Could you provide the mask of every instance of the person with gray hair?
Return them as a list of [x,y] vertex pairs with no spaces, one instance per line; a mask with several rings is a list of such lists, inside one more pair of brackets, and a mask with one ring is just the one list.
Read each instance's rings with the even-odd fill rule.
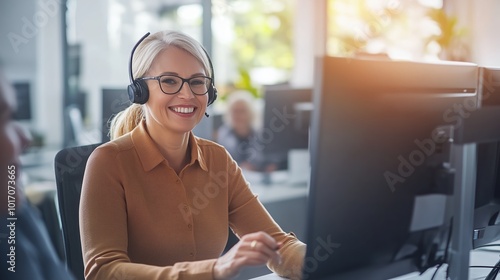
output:
[[[92,153],[87,163],[82,190],[80,208],[80,227],[86,279],[234,279],[244,267],[265,265],[281,276],[300,279],[305,251],[305,244],[298,240],[293,233],[285,233],[272,218],[251,190],[239,167],[222,145],[195,136],[191,131],[205,115],[207,106],[215,100],[215,90],[211,63],[201,44],[183,33],[172,31],[160,31],[149,36],[145,35],[134,48],[131,58],[131,84],[129,94],[134,104],[116,116],[111,127],[111,141],[100,146]],[[228,227],[240,238],[239,242],[223,254],[228,238]]]
[[12,119],[17,107],[15,93],[13,89],[8,82],[2,71],[0,71],[0,173],[2,174],[0,182],[1,199],[0,212],[1,225],[0,230],[0,279],[11,280],[23,280],[27,279],[40,280],[69,280],[73,279],[72,275],[67,271],[64,265],[58,257],[50,239],[48,232],[37,208],[30,204],[23,192],[21,178],[21,167],[20,154],[30,145],[30,136],[21,126]]
[[238,90],[229,94],[227,101],[227,108],[223,118],[223,124],[217,130],[217,142],[226,148],[226,149],[241,168],[256,171],[260,171],[262,163],[262,158],[257,131],[255,127],[256,111],[254,107],[255,99],[249,92],[242,90]]

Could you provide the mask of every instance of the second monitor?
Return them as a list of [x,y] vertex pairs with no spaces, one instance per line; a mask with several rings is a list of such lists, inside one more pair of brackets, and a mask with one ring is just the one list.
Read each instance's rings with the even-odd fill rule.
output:
[[288,153],[294,149],[308,149],[310,117],[312,105],[312,89],[306,88],[293,88],[288,85],[280,85],[278,86],[269,86],[265,88],[264,99],[265,103],[264,110],[263,128],[261,132],[260,140],[262,147],[263,158],[266,164],[272,163],[277,165],[278,169],[288,169]]

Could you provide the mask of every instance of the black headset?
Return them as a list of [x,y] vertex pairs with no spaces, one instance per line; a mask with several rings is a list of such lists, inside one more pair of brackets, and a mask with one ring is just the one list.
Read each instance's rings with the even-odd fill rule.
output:
[[[133,75],[132,66],[132,62],[134,53],[136,49],[144,39],[150,35],[149,31],[136,43],[132,50],[129,63],[129,76],[131,84],[127,87],[129,99],[132,103],[142,104],[146,103],[149,97],[149,92],[148,87],[145,81],[141,79],[134,79]],[[211,83],[208,90],[208,101],[207,106],[211,105],[217,98],[217,90],[214,84],[214,71],[212,62],[209,55],[207,51],[202,47],[208,59],[211,72]]]

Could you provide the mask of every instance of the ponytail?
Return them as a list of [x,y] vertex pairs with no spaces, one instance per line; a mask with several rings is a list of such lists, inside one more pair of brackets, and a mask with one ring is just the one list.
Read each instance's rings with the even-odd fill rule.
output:
[[110,132],[109,132],[111,140],[115,139],[133,130],[144,118],[144,114],[143,110],[142,105],[138,104],[133,104],[121,112],[120,112],[111,120],[110,125]]

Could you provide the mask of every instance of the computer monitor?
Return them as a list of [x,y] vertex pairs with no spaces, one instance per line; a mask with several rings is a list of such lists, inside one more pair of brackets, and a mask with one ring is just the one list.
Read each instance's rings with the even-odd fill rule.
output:
[[310,111],[306,105],[312,102],[312,89],[308,88],[293,88],[288,85],[265,86],[264,95],[264,113],[262,130],[259,139],[259,143],[262,147],[262,151],[265,164],[274,163],[280,169],[287,169],[288,152],[293,149],[308,149],[308,145],[310,118]]
[[[500,142],[477,143],[477,160],[474,223],[473,248],[477,248],[500,239]],[[491,108],[495,107],[500,109],[500,68],[486,67],[480,67],[481,108]],[[500,120],[490,120],[493,122],[499,122]]]
[[451,136],[459,115],[460,104],[477,97],[477,81],[478,69],[476,65],[465,63],[427,63],[355,59],[351,58],[324,57],[318,59],[315,86],[313,98],[314,106],[311,127],[311,173],[306,240],[307,248],[303,272],[303,279],[388,279],[416,271],[422,271],[447,261],[447,248],[450,243],[453,212],[453,180]]
[[108,88],[102,89],[102,123],[102,128],[101,132],[102,142],[106,142],[110,140],[109,134],[110,124],[111,119],[119,112],[125,109],[131,105],[131,102],[129,101],[127,89],[125,87],[122,89],[112,89]]
[[17,102],[17,110],[13,117],[14,119],[23,121],[24,120],[31,120],[32,118],[31,98],[30,83],[28,82],[13,82],[13,86],[15,90]]

